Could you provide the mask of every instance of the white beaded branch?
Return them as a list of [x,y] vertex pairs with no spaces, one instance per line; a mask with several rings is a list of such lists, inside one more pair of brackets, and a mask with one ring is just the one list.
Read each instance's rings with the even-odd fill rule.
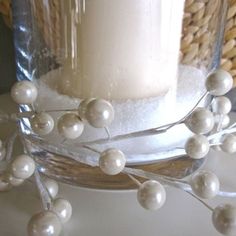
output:
[[[18,186],[34,174],[44,210],[32,217],[28,225],[28,236],[47,235],[59,236],[62,228],[61,222],[65,223],[71,218],[72,208],[69,202],[64,199],[55,199],[59,187],[54,180],[42,180],[34,159],[35,155],[30,152],[28,145],[35,146],[39,149],[68,157],[76,161],[93,167],[98,166],[106,175],[116,175],[122,172],[131,178],[138,187],[137,198],[141,206],[149,210],[157,210],[165,204],[166,197],[165,186],[168,186],[181,189],[198,200],[212,211],[212,220],[215,227],[220,233],[227,235],[236,235],[236,207],[228,204],[220,205],[214,209],[202,199],[210,199],[218,195],[235,197],[236,193],[221,192],[218,178],[213,172],[201,170],[192,175],[189,181],[156,174],[135,168],[126,167],[126,158],[123,152],[115,148],[100,151],[90,145],[96,144],[100,145],[137,137],[156,135],[167,132],[173,127],[183,123],[195,134],[187,140],[184,148],[179,148],[182,155],[187,154],[188,158],[199,159],[204,158],[208,153],[211,146],[215,147],[230,154],[236,152],[236,137],[232,134],[236,132],[236,123],[229,126],[230,120],[228,114],[231,109],[231,101],[224,95],[232,88],[233,80],[230,74],[223,70],[219,69],[210,74],[206,80],[206,92],[188,114],[178,121],[159,127],[116,136],[112,136],[108,128],[114,118],[114,109],[108,101],[101,99],[86,99],[81,102],[78,109],[58,110],[50,110],[38,113],[34,108],[34,103],[38,95],[37,87],[30,81],[21,81],[16,83],[11,90],[11,96],[18,105],[27,105],[31,107],[31,111],[21,112],[14,114],[6,114],[0,111],[0,122],[14,122],[18,124],[18,130],[8,138],[5,143],[0,142],[0,160],[5,162],[9,165],[0,177],[0,191],[7,191],[13,186]],[[96,128],[104,128],[107,134],[106,138],[77,143],[76,147],[86,149],[94,154],[94,158],[88,158],[85,153],[78,155],[78,150],[71,151],[65,143],[57,144],[45,142],[43,136],[49,134],[54,129],[54,121],[50,113],[59,111],[66,113],[59,118],[57,125],[59,133],[65,139],[78,139],[83,132],[85,122]],[[19,156],[12,160],[12,152],[14,143],[17,136],[21,139],[25,154]],[[34,134],[29,135],[22,132],[19,126],[19,121],[24,118],[29,119]],[[208,108],[197,107],[206,96],[214,97]],[[54,227],[54,234],[47,234],[45,230],[45,221],[47,227]],[[135,178],[140,177],[147,180],[142,183]]]

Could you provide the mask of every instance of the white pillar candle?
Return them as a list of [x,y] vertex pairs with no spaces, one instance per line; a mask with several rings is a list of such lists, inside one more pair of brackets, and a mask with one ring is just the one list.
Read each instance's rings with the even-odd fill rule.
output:
[[59,91],[67,95],[81,98],[98,97],[109,99],[138,99],[158,96],[165,93],[176,84],[176,77],[183,11],[184,0],[69,0],[61,0],[63,4],[62,8],[63,20],[63,44],[65,57],[63,63],[62,73],[59,84]]

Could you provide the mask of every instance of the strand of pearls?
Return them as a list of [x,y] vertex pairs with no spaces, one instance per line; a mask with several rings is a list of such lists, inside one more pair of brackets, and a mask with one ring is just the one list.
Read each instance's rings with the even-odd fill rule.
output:
[[[190,181],[185,181],[154,174],[133,168],[126,168],[126,155],[120,150],[113,148],[101,151],[90,147],[91,144],[102,144],[115,141],[150,135],[156,135],[166,132],[173,127],[180,124],[185,124],[194,135],[187,140],[183,149],[189,158],[198,159],[204,158],[208,154],[210,147],[218,146],[219,149],[228,153],[232,153],[236,152],[236,137],[232,134],[236,132],[235,123],[226,129],[230,121],[228,115],[232,106],[228,98],[224,96],[232,87],[233,81],[229,73],[219,69],[210,74],[207,78],[206,85],[207,90],[190,112],[179,121],[159,127],[132,133],[120,135],[113,137],[110,133],[108,128],[114,118],[114,110],[111,104],[106,100],[93,98],[83,100],[77,109],[64,110],[65,114],[60,117],[57,123],[57,128],[61,136],[66,140],[76,139],[80,137],[84,130],[84,124],[86,123],[95,128],[104,128],[109,138],[106,138],[77,144],[80,148],[84,148],[94,153],[96,157],[89,160],[86,156],[78,157],[76,152],[69,151],[64,145],[45,144],[43,137],[51,133],[55,125],[50,113],[59,110],[54,110],[42,112],[33,111],[7,115],[0,112],[0,122],[13,121],[17,121],[25,117],[29,119],[32,128],[36,136],[27,137],[27,135],[20,133],[22,139],[29,141],[34,145],[47,151],[52,151],[58,154],[65,155],[77,161],[93,166],[99,166],[102,172],[108,175],[116,175],[122,173],[126,174],[138,185],[137,194],[137,199],[141,206],[149,210],[156,210],[162,207],[166,199],[165,185],[179,188],[190,194],[201,202],[212,211],[212,219],[214,227],[221,233],[227,235],[235,235],[236,227],[234,223],[236,220],[236,207],[229,205],[218,206],[214,210],[201,199],[211,199],[220,193],[220,182],[216,175],[209,171],[199,171],[190,177]],[[48,179],[41,181],[41,177],[36,168],[33,156],[30,153],[17,156],[10,164],[7,173],[0,176],[0,191],[5,191],[9,190],[11,186],[17,186],[21,184],[28,178],[34,174],[44,207],[43,211],[33,216],[28,225],[28,236],[58,236],[62,229],[62,223],[66,222],[70,219],[72,212],[72,208],[69,202],[64,199],[56,198],[58,191],[58,186],[56,182]],[[34,103],[38,95],[37,89],[33,83],[29,81],[20,81],[13,86],[11,93],[13,100],[20,105],[24,104],[34,107]],[[208,108],[198,108],[200,101],[208,95],[214,96],[214,99]],[[0,156],[1,160],[12,154],[11,148],[5,149],[4,145],[0,141]],[[141,177],[148,180],[141,183],[132,175]],[[7,145],[12,148],[14,140]]]

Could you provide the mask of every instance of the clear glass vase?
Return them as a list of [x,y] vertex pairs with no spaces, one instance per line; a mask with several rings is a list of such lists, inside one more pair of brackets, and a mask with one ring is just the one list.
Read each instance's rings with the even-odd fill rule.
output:
[[[96,163],[99,157],[93,150],[103,151],[108,148],[119,148],[126,154],[127,166],[136,166],[142,169],[179,178],[186,176],[201,166],[203,160],[191,160],[185,156],[181,148],[191,133],[183,124],[176,126],[162,134],[154,135],[153,129],[179,120],[188,113],[205,92],[205,79],[207,74],[219,65],[227,4],[226,0],[217,1],[209,0],[190,1],[178,0],[31,0],[13,0],[13,13],[17,74],[17,80],[32,80],[38,88],[39,94],[33,108],[38,112],[47,111],[54,119],[55,127],[49,135],[39,137],[32,131],[29,119],[22,119],[21,128],[31,141],[31,150],[43,173],[69,183],[87,187],[113,189],[124,189],[134,187],[132,182],[124,175],[106,177],[99,168],[87,166],[85,162]],[[86,123],[83,134],[76,140],[65,140],[56,129],[58,119],[68,110],[72,110],[77,115],[80,102],[88,98],[107,99],[113,106],[115,113],[114,121],[106,128],[95,128]],[[68,150],[68,154],[60,155],[56,152],[50,152],[37,145],[39,141],[32,144],[32,136],[44,143]],[[69,151],[77,152],[83,163],[70,159]],[[29,111],[33,107],[21,105],[21,111]],[[205,105],[207,101],[203,100],[201,106]]]

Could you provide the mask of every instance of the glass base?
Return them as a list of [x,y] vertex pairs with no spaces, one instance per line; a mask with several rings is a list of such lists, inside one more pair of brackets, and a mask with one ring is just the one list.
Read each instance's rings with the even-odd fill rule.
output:
[[[125,174],[121,174],[114,176],[110,176],[106,175],[97,167],[93,167],[83,164],[77,162],[66,157],[60,156],[54,154],[48,153],[37,153],[36,161],[40,167],[39,171],[51,178],[70,184],[88,188],[110,190],[122,190],[133,189],[137,188],[136,184]],[[179,156],[174,159],[159,161],[153,163],[141,165],[137,165],[127,166],[128,167],[145,170],[146,171],[157,174],[176,178],[181,179],[191,174],[202,166],[204,162],[204,159],[194,160],[186,156]],[[144,179],[136,178],[142,182],[144,181]]]
[[[83,163],[89,163],[85,161],[97,163],[99,155],[90,150],[85,150],[80,144],[85,144],[90,148],[101,152],[109,148],[117,148],[121,150],[125,153],[127,162],[127,168],[131,166],[135,168],[144,170],[161,175],[171,176],[177,178],[184,178],[199,168],[203,162],[202,160],[192,160],[184,155],[183,148],[185,141],[192,134],[184,124],[173,127],[165,133],[157,135],[152,135],[136,137],[109,142],[106,131],[102,129],[95,129],[87,124],[85,124],[85,130],[78,140],[64,140],[55,128],[52,132],[41,140],[46,144],[51,143],[59,149],[63,145],[64,148],[75,153],[75,156],[79,156]],[[204,93],[204,86],[205,76],[203,72],[195,68],[183,66],[179,68],[179,74],[180,82],[176,91],[170,90],[167,94],[152,98],[138,100],[116,101],[111,101],[115,111],[115,118],[109,129],[111,137],[116,137],[122,134],[128,134],[145,130],[152,129],[170,123],[175,122],[187,114],[199,100]],[[61,181],[80,186],[98,189],[131,189],[136,187],[133,182],[126,175],[110,176],[105,175],[97,168],[93,167],[74,161],[67,157],[67,152],[55,152],[49,149],[38,148],[36,144],[32,146],[32,153],[36,153],[36,159],[41,167],[40,170],[45,174]],[[56,87],[57,70],[47,74],[37,81],[38,90],[40,95],[37,100],[35,105],[36,111],[46,111],[50,113],[55,121],[68,109],[77,109],[81,100],[64,95],[59,94]],[[25,134],[32,134],[29,123],[25,119],[22,123],[22,129]],[[200,106],[205,106],[209,101],[203,100]],[[107,141],[102,143],[95,141],[103,139]],[[194,78],[193,81],[189,82],[189,77]],[[57,155],[63,153],[64,157]],[[46,152],[41,150],[51,151],[51,153]]]

